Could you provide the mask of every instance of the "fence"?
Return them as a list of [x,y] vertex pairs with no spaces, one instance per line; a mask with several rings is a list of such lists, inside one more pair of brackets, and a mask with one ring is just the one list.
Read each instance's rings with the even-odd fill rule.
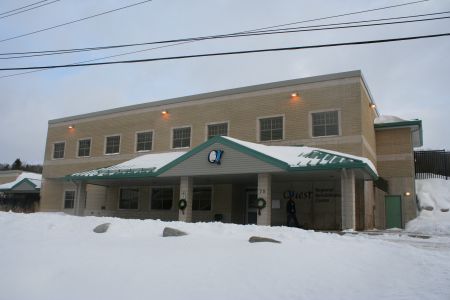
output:
[[450,152],[446,152],[445,150],[433,150],[429,151],[414,151],[415,171],[415,175],[416,179],[426,179],[433,178],[450,179]]

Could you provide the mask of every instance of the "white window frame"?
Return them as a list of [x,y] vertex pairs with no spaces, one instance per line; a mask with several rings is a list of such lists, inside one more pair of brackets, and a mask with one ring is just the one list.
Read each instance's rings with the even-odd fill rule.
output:
[[215,125],[222,124],[226,123],[227,125],[227,136],[230,136],[230,131],[229,133],[230,127],[230,121],[228,120],[226,121],[210,122],[205,124],[205,141],[209,140],[208,139],[208,129],[209,125]]
[[[153,151],[154,148],[155,132],[153,129],[147,129],[149,130],[144,130],[136,131],[135,134],[134,151],[136,153],[143,153]],[[137,150],[138,134],[141,133],[148,133],[149,131],[152,135],[152,140],[151,149],[149,150]]]
[[[109,135],[105,135],[104,138],[104,149],[103,154],[108,156],[113,155],[117,155],[121,153],[122,144],[123,142],[122,138],[122,134],[111,134]],[[115,136],[119,136],[120,138],[119,148],[119,152],[115,153],[106,153],[107,145],[107,138],[109,137],[113,137]]]
[[[309,123],[309,134],[311,138],[322,138],[335,137],[342,136],[341,109],[339,108],[334,108],[330,109],[318,110],[311,111],[308,113]],[[313,137],[313,133],[312,114],[315,113],[329,112],[331,111],[337,111],[338,113],[338,134],[336,135],[314,136]]]
[[[281,141],[285,140],[285,133],[286,119],[285,114],[276,114],[278,115],[261,116],[256,118],[256,140],[259,142],[264,142],[262,143],[268,142],[272,142]],[[261,141],[260,138],[260,120],[263,119],[276,118],[278,117],[282,117],[283,121],[282,134],[282,139],[274,140]]]
[[[192,209],[193,213],[194,211],[198,213],[202,213],[211,212],[214,210],[214,190],[214,185],[195,185],[193,186],[192,197]],[[194,210],[193,207],[193,200],[194,188],[201,188],[203,187],[210,187],[211,189],[211,206],[210,210]]]
[[[175,186],[171,185],[160,185],[156,186],[152,186],[150,187],[149,200],[149,210],[152,211],[157,211],[162,212],[166,211],[169,212],[174,210],[174,208],[177,208],[177,203],[175,203],[176,195],[175,196],[176,191]],[[152,201],[153,189],[159,189],[167,188],[171,188],[173,192],[172,199],[172,205],[171,209],[152,209]]]
[[[90,137],[84,137],[86,138],[81,138],[77,140],[77,143],[75,157],[78,158],[88,158],[92,156],[92,151],[93,139]],[[79,142],[83,140],[90,140],[90,147],[89,156],[79,156]]]
[[[77,196],[77,193],[75,189],[65,189],[63,190],[62,201],[62,209],[65,211],[70,211],[75,209],[75,204]],[[65,196],[66,192],[74,192],[74,207],[72,208],[65,208]]]
[[[52,148],[51,159],[54,160],[60,160],[65,159],[65,155],[67,151],[67,142],[64,140],[60,141],[56,141],[52,143]],[[54,156],[55,148],[55,144],[59,144],[60,143],[64,143],[64,153],[62,158],[55,158]]]
[[[118,188],[117,205],[117,210],[122,211],[139,211],[140,209],[140,193],[141,191],[139,186],[122,186]],[[136,209],[132,208],[120,208],[120,198],[121,190],[124,189],[138,189],[138,198],[137,207]]]
[[[174,150],[175,149],[188,149],[192,147],[193,128],[193,126],[191,125],[183,125],[181,126],[171,127],[170,142],[170,149]],[[182,129],[185,128],[189,128],[191,129],[190,134],[190,146],[188,147],[180,147],[174,148],[173,145],[173,140],[174,130],[177,129]]]

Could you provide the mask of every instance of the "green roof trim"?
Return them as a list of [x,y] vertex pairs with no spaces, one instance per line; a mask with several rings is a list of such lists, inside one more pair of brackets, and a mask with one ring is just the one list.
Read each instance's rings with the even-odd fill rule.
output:
[[0,189],[0,191],[10,191],[12,190],[21,184],[25,182],[26,182],[32,185],[36,190],[41,190],[38,188],[36,189],[36,187],[37,187],[35,183],[34,183],[30,180],[27,178],[25,178],[21,180],[12,186],[11,188],[7,189]]
[[409,120],[394,122],[375,124],[374,123],[374,128],[377,129],[385,129],[396,128],[409,127],[418,126],[419,130],[419,136],[420,144],[423,145],[423,138],[422,121],[418,119],[414,119],[416,120]]
[[[319,159],[318,165],[296,166],[292,166],[285,162],[273,157],[226,138],[219,136],[215,136],[172,161],[157,170],[155,168],[139,169],[113,170],[105,170],[99,169],[96,175],[76,175],[84,172],[77,173],[65,176],[65,180],[108,179],[125,179],[157,177],[178,165],[203,150],[216,143],[221,144],[270,164],[280,169],[288,172],[329,170],[348,169],[363,169],[370,174],[373,179],[377,179],[379,177],[370,166],[361,160],[351,158],[328,152],[325,150],[315,150],[303,157],[314,159]],[[328,162],[320,164],[324,159]]]

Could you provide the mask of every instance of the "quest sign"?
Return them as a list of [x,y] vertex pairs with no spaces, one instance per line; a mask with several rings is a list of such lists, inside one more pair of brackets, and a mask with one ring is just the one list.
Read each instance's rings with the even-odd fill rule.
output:
[[311,190],[307,191],[303,191],[287,190],[283,192],[283,198],[286,200],[290,199],[301,200],[310,200],[314,199],[316,203],[317,202],[329,202],[333,198],[341,197],[341,194],[334,189],[333,187],[329,188],[322,188],[316,187]]
[[221,164],[221,160],[224,152],[223,150],[211,150],[209,153],[207,158],[209,163],[214,164],[220,165]]

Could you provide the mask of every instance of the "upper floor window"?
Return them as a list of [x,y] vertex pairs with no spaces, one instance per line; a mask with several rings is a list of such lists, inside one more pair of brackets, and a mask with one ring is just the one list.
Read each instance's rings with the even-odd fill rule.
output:
[[142,151],[148,151],[152,150],[153,138],[153,133],[152,131],[148,131],[146,132],[138,132],[136,135],[136,150],[137,152]]
[[208,124],[207,127],[207,138],[209,139],[215,136],[227,136],[228,134],[228,123],[218,123],[216,124]]
[[190,147],[191,135],[191,127],[184,127],[182,128],[177,128],[173,129],[173,133],[172,148],[185,148]]
[[158,209],[169,210],[172,208],[173,194],[173,189],[171,188],[152,188],[151,197],[151,209]]
[[120,152],[120,135],[116,135],[114,136],[110,136],[106,137],[106,143],[105,150],[105,154],[116,154]]
[[210,187],[194,187],[193,190],[193,196],[192,209],[195,210],[211,210],[212,196],[212,188]]
[[281,115],[280,117],[276,117],[264,118],[259,119],[259,140],[261,141],[283,140],[283,118]]
[[339,113],[336,109],[335,111],[330,111],[311,113],[312,127],[312,136],[315,137],[328,136],[332,136],[339,135]]
[[119,203],[119,209],[138,209],[139,195],[139,189],[137,188],[121,188],[120,190]]
[[60,159],[64,158],[65,146],[65,142],[57,142],[59,143],[54,143],[53,152],[53,158],[56,159]]
[[65,191],[64,194],[64,209],[73,209],[74,207],[75,195],[75,191]]
[[92,139],[83,139],[78,141],[78,157],[88,157],[90,156],[91,140]]

